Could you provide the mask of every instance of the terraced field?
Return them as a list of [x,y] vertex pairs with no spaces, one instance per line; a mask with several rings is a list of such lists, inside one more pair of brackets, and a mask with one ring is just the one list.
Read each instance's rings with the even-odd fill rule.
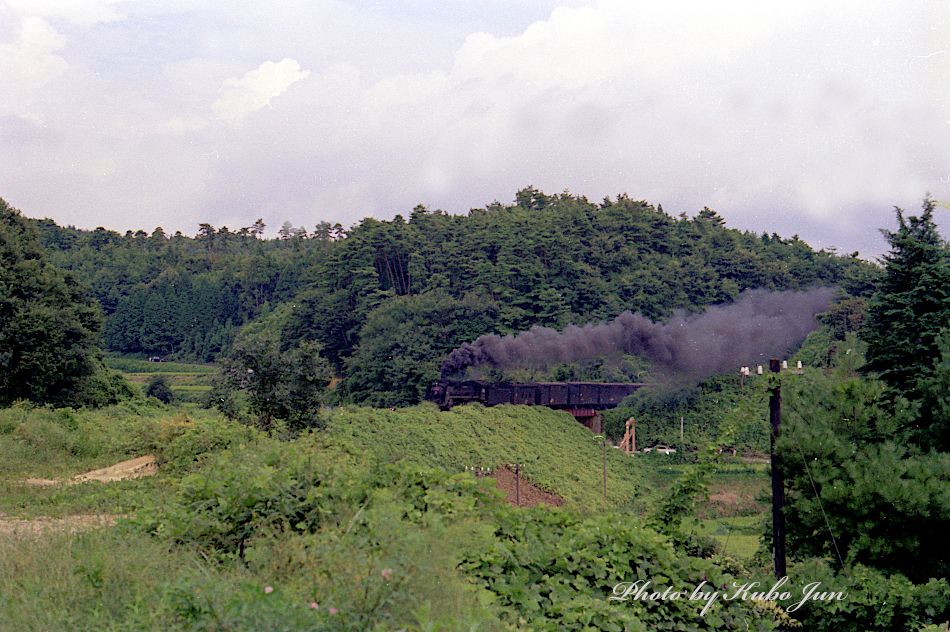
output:
[[105,361],[107,366],[122,373],[129,381],[142,389],[152,377],[160,375],[165,377],[179,401],[186,402],[200,402],[211,388],[210,381],[215,371],[214,365],[178,362],[150,362],[143,359],[114,356],[106,356]]
[[[750,560],[760,548],[759,538],[769,511],[768,496],[770,481],[767,464],[725,460],[716,465],[708,483],[709,498],[697,508],[696,533],[711,536],[720,542],[725,553],[739,559]],[[657,457],[640,459],[647,485],[653,489],[655,499],[659,499],[687,466],[675,464],[662,465]]]

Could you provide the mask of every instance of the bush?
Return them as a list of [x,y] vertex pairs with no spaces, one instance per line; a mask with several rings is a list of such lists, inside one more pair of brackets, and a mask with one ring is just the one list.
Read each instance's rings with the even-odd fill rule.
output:
[[811,560],[806,563],[792,568],[791,576],[801,579],[800,583],[821,582],[820,591],[842,591],[847,594],[843,600],[826,602],[808,601],[791,615],[803,623],[804,629],[817,632],[887,632],[895,630],[915,630],[926,624],[946,622],[950,616],[950,586],[946,579],[934,579],[915,585],[902,575],[896,574],[889,576],[860,564],[850,568],[844,573],[835,574],[824,561]]
[[208,554],[226,559],[235,555],[243,559],[246,546],[252,538],[279,533],[312,533],[326,523],[342,520],[341,516],[352,514],[352,508],[364,505],[376,489],[392,489],[404,505],[403,518],[421,524],[435,513],[453,518],[478,515],[478,507],[492,498],[473,477],[408,466],[383,466],[371,471],[355,471],[346,464],[346,457],[338,454],[330,460],[324,452],[262,437],[252,444],[233,448],[210,457],[201,470],[182,479],[174,501],[170,507],[154,507],[142,514],[138,523],[147,530],[180,543],[194,543]]
[[950,573],[950,559],[943,544],[950,525],[950,499],[945,481],[950,477],[950,454],[934,451],[922,453],[901,443],[900,412],[893,414],[882,406],[882,385],[872,380],[814,373],[788,379],[783,388],[783,431],[778,443],[785,469],[788,543],[790,553],[802,557],[835,556],[825,515],[846,563],[858,562],[889,572],[898,572],[918,582]]
[[71,399],[71,404],[77,407],[81,406],[93,408],[100,408],[116,404],[136,397],[136,392],[132,385],[119,373],[107,368],[97,361],[95,371],[79,382],[75,393]]
[[260,437],[259,432],[242,424],[217,417],[199,417],[193,420],[185,416],[179,416],[170,420],[164,420],[160,423],[158,441],[156,452],[160,462],[164,468],[176,471],[188,470],[214,453],[235,446],[251,443]]
[[665,630],[685,629],[700,630],[740,629],[747,630],[776,630],[774,615],[741,601],[719,601],[703,616],[699,614],[705,602],[688,600],[611,602],[607,600],[617,583],[651,579],[651,590],[690,590],[704,580],[713,586],[731,585],[734,579],[710,561],[687,557],[676,552],[665,537],[637,525],[624,515],[610,514],[582,519],[565,512],[535,509],[527,511],[507,511],[500,514],[494,547],[464,561],[462,566],[496,596],[513,624],[532,629]]
[[[743,603],[723,604],[700,618],[698,602],[617,604],[605,600],[617,582],[646,577],[683,587],[706,579],[718,585],[733,580],[712,562],[677,554],[667,537],[629,523],[629,515],[612,514],[586,520],[559,510],[518,510],[505,504],[491,481],[405,463],[369,465],[355,462],[349,453],[323,447],[315,436],[288,443],[267,438],[209,457],[200,470],[184,478],[170,504],[146,508],[134,519],[138,527],[180,545],[194,546],[224,569],[234,560],[243,559],[250,570],[299,586],[303,575],[321,604],[333,604],[341,610],[335,624],[342,629],[368,629],[374,625],[404,623],[410,606],[425,621],[446,621],[447,614],[424,609],[425,596],[461,602],[470,615],[484,622],[499,615],[511,625],[524,628],[666,629],[689,621],[703,629],[719,629],[730,624],[753,630],[774,630],[774,615]],[[456,574],[455,567],[477,581],[467,588]]]
[[155,375],[148,382],[145,391],[146,396],[155,398],[165,404],[169,404],[174,401],[175,395],[170,386],[166,377],[162,375]]
[[170,507],[154,507],[140,516],[139,524],[152,533],[160,534],[177,543],[195,544],[210,556],[226,559],[235,556],[242,558],[248,540],[265,532],[280,531],[308,532],[319,526],[330,511],[326,479],[335,474],[323,464],[315,462],[270,439],[262,439],[249,446],[241,447],[216,455],[208,461],[203,471],[186,476],[180,481],[175,500]]

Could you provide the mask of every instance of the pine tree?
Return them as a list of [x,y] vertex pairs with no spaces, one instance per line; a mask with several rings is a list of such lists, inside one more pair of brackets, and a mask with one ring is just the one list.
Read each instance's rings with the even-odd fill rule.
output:
[[[940,237],[933,219],[935,202],[927,197],[923,203],[923,211],[919,217],[905,217],[902,209],[897,209],[898,231],[884,231],[892,250],[885,257],[885,274],[879,290],[870,301],[862,336],[868,345],[865,372],[877,374],[889,387],[891,400],[901,396],[913,403],[923,399],[921,387],[934,373],[936,363],[942,358],[938,342],[942,332],[950,326],[950,246]],[[927,411],[921,410],[916,422],[924,435],[935,420]]]

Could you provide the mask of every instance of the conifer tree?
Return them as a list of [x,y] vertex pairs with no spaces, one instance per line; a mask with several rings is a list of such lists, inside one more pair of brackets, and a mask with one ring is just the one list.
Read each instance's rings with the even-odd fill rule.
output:
[[[898,231],[884,231],[892,250],[884,257],[885,273],[879,290],[870,301],[862,335],[868,346],[865,372],[876,374],[888,385],[891,400],[901,397],[919,405],[924,398],[922,388],[934,375],[936,364],[942,357],[938,341],[943,331],[950,328],[950,247],[940,236],[933,218],[935,202],[929,197],[924,200],[921,216],[906,217],[901,209],[897,208]],[[918,436],[930,436],[932,424],[940,422],[926,410],[918,410],[916,422]]]

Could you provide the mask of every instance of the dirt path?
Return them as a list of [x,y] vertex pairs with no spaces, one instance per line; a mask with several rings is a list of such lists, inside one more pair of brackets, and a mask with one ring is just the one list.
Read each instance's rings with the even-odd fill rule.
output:
[[108,467],[80,474],[68,479],[53,479],[29,478],[24,481],[25,484],[35,486],[50,486],[62,484],[75,484],[90,481],[108,482],[138,478],[155,475],[157,471],[157,460],[153,454],[121,462]]
[[[120,516],[105,514],[87,514],[73,515],[56,518],[49,517],[23,518],[11,518],[0,512],[0,537],[33,537],[52,532],[62,532],[73,533],[94,528],[113,525]],[[70,485],[90,481],[108,482],[138,478],[155,475],[158,469],[156,457],[152,454],[121,462],[105,468],[94,470],[65,479],[52,479],[30,478],[23,481],[25,485],[41,486]]]
[[8,518],[0,514],[0,537],[23,537],[38,536],[48,532],[66,532],[73,533],[98,527],[115,525],[118,516],[102,514],[96,515],[76,515],[59,518],[40,517],[30,519]]

